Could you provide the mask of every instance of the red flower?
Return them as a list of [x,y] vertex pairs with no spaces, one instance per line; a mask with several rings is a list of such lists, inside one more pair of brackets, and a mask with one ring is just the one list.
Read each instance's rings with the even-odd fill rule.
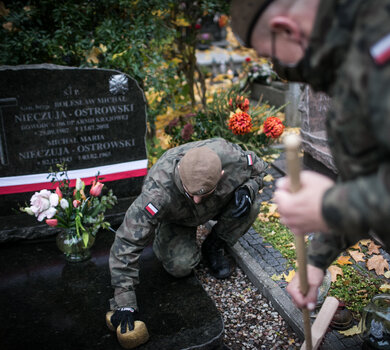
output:
[[92,183],[90,191],[90,195],[96,197],[100,196],[102,189],[104,185],[103,183],[97,182],[94,180]]
[[236,113],[231,115],[231,116],[228,123],[228,128],[231,129],[234,134],[239,135],[243,135],[250,132],[253,126],[251,120],[253,119],[247,113],[243,112],[238,112]]
[[224,14],[223,14],[219,17],[218,22],[218,24],[220,28],[221,28],[225,27],[228,22],[228,16]]
[[266,119],[263,125],[263,130],[267,137],[276,138],[278,138],[283,132],[285,127],[284,126],[282,122],[279,118],[272,116]]
[[245,61],[249,63],[250,61],[251,63],[251,58],[250,57],[246,57],[245,60]]
[[184,141],[189,141],[194,131],[193,126],[191,123],[187,123],[183,128],[181,131],[181,136]]
[[249,99],[245,98],[244,97],[244,96],[237,95],[236,98],[235,103],[233,106],[233,101],[231,97],[228,102],[228,106],[230,110],[235,111],[238,107],[241,111],[246,112],[249,110]]
[[201,24],[197,23],[195,25],[195,29],[197,29],[197,30],[201,29]]
[[45,220],[47,224],[48,225],[50,226],[53,227],[57,226],[58,222],[58,220],[56,219],[47,219]]
[[239,102],[238,100],[237,103],[237,107],[243,111],[243,112],[247,112],[249,109],[249,101],[246,97],[244,100],[242,95]]

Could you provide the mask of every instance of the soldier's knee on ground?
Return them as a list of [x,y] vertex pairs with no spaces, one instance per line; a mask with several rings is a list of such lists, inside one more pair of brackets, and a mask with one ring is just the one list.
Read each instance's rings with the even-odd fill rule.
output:
[[168,273],[175,277],[184,277],[190,275],[192,271],[199,262],[200,260],[200,254],[198,253],[191,256],[191,257],[183,255],[172,257],[167,261],[162,262],[165,269]]

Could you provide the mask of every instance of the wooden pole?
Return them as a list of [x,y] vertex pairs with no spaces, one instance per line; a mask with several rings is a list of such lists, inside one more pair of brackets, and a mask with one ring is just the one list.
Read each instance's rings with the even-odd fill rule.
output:
[[[301,143],[300,137],[294,134],[289,134],[284,138],[284,142],[286,149],[287,172],[289,176],[291,184],[291,192],[296,192],[301,188],[300,179],[300,161],[298,155]],[[296,235],[295,238],[296,251],[297,253],[298,269],[300,284],[300,288],[303,295],[307,294],[309,288],[307,278],[307,268],[306,253],[304,235]],[[312,350],[312,337],[311,333],[310,312],[306,307],[302,309],[306,347],[307,350]]]

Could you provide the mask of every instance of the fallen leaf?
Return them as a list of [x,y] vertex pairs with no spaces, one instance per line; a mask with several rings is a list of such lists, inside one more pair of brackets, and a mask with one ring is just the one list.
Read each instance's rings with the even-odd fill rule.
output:
[[368,246],[368,250],[367,254],[369,255],[376,254],[380,254],[379,248],[381,247],[380,245],[376,245],[375,243],[371,241]]
[[331,281],[334,282],[338,279],[337,278],[338,275],[343,276],[343,272],[341,268],[335,265],[331,265],[328,269],[331,275]]
[[358,325],[356,325],[344,331],[337,331],[341,334],[345,336],[353,336],[359,334],[361,334],[363,331],[363,324],[362,320],[364,319],[361,319]]
[[390,284],[386,283],[384,284],[382,284],[379,288],[379,290],[385,293],[389,291],[390,289]]
[[367,260],[367,267],[369,270],[373,270],[374,269],[377,275],[383,275],[384,273],[384,269],[389,270],[389,266],[387,260],[381,255],[374,255],[374,256]]
[[352,250],[348,250],[348,252],[356,262],[360,262],[360,261],[364,262],[365,261],[364,256],[365,258],[365,254],[364,253]]
[[99,44],[99,48],[103,54],[104,53],[107,52],[107,47],[103,44]]
[[288,275],[284,274],[283,274],[285,281],[289,283],[293,278],[295,276],[295,272],[294,270],[290,270]]
[[288,248],[292,250],[295,250],[296,248],[295,244],[292,242],[289,243],[284,245],[284,247]]
[[390,271],[388,271],[384,273],[384,277],[388,278],[389,280],[390,276]]
[[270,217],[280,217],[280,215],[277,211],[277,206],[275,203],[263,202],[262,203],[262,208],[261,212],[258,217],[262,221],[270,221],[268,220],[264,220],[265,218],[267,219]]
[[369,246],[367,245],[370,244],[372,242],[371,239],[366,239],[358,241],[361,242],[359,243],[365,246]]
[[271,277],[271,278],[273,281],[277,281],[282,280],[283,276],[283,274],[279,275],[273,274]]
[[263,180],[266,182],[271,182],[275,179],[274,178],[272,175],[268,174],[269,175],[264,176]]
[[190,23],[184,18],[178,18],[175,20],[171,22],[177,26],[182,27],[189,27],[190,25]]
[[97,64],[99,63],[99,59],[98,56],[103,52],[97,47],[93,47],[89,53],[86,60],[87,60],[88,63],[92,63]]
[[353,264],[350,260],[350,256],[341,256],[337,259],[336,263],[342,266],[346,265]]
[[354,245],[349,248],[351,249],[356,249],[361,251],[361,246],[360,248],[359,242]]

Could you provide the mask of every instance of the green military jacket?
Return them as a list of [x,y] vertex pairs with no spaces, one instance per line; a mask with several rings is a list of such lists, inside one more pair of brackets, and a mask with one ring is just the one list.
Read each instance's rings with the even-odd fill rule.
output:
[[[109,262],[111,273],[112,285],[115,289],[115,296],[110,301],[111,309],[128,305],[137,308],[137,303],[134,288],[138,281],[138,259],[143,249],[153,238],[154,231],[160,222],[176,223],[183,226],[196,227],[207,222],[223,212],[228,203],[234,198],[234,193],[237,188],[245,186],[249,189],[253,200],[262,186],[262,179],[267,165],[251,151],[244,151],[239,146],[219,138],[188,143],[166,151],[151,169],[145,179],[141,193],[127,210],[123,223],[116,233],[116,237],[111,249]],[[190,148],[207,146],[217,153],[221,160],[224,173],[215,190],[207,199],[196,205],[191,198],[186,195],[181,183],[177,167],[180,160]]]
[[390,248],[390,0],[321,0],[320,6],[306,56],[301,65],[303,80],[309,83],[316,91],[324,91],[332,97],[332,108],[327,117],[327,130],[329,145],[339,172],[339,180],[324,196],[322,206],[323,216],[335,235],[317,234],[311,242],[308,254],[309,263],[324,269],[345,249],[363,238],[375,237],[380,240],[385,247]]

